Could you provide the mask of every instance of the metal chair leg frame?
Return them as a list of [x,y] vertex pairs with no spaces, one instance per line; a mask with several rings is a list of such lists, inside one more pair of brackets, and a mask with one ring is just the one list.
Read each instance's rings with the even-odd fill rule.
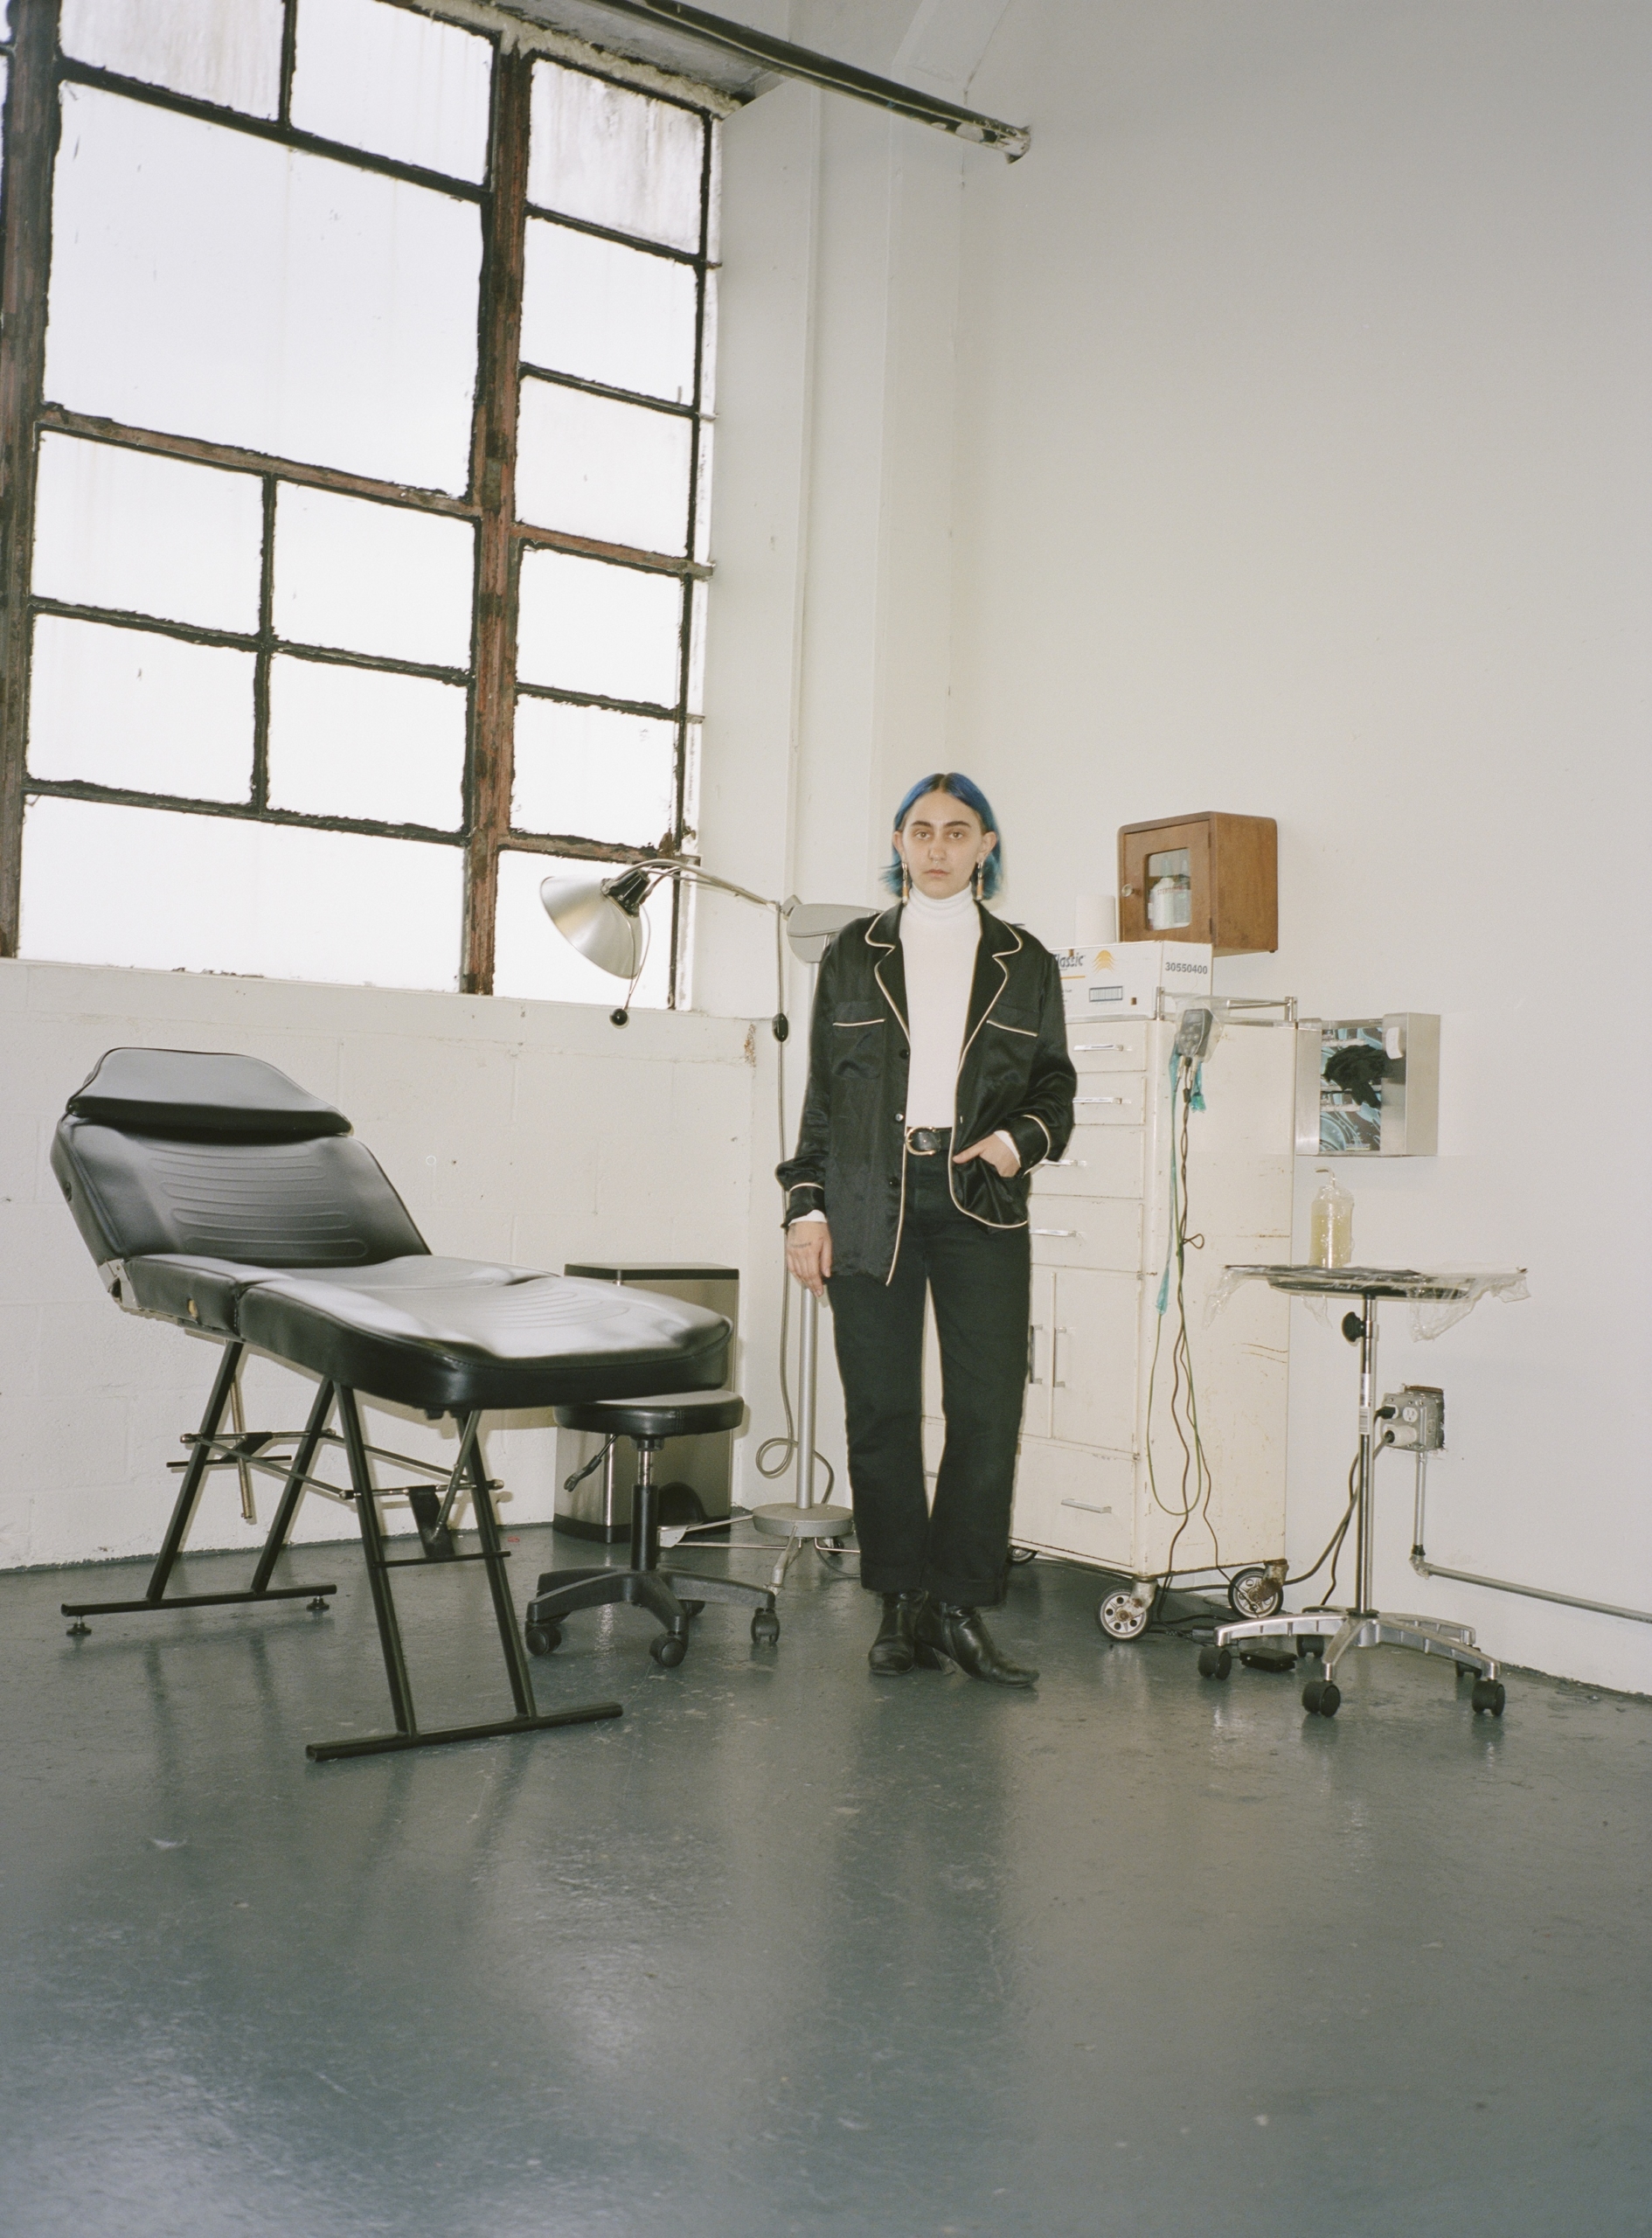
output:
[[[480,1414],[468,1415],[461,1431],[460,1464],[468,1468],[474,1510],[517,1714],[510,1718],[454,1727],[422,1731],[417,1724],[390,1574],[391,1568],[355,1392],[340,1387],[337,1399],[397,1732],[353,1740],[307,1744],[306,1754],[319,1762],[593,1721],[623,1714],[621,1704],[603,1701],[552,1713],[537,1713],[525,1654],[503,1574],[508,1554],[501,1542],[492,1495],[479,1452]],[[427,1554],[392,1566],[448,1570],[451,1564]]]
[[88,1633],[87,1616],[306,1599],[315,1607],[325,1608],[325,1598],[338,1590],[332,1581],[272,1588],[269,1581],[276,1560],[283,1550],[308,1470],[331,1403],[332,1386],[322,1385],[248,1589],[207,1595],[167,1596],[165,1590],[192,1524],[245,1349],[241,1342],[226,1342],[198,1429],[189,1441],[191,1450],[168,1526],[142,1599],[61,1604],[61,1612],[76,1619],[69,1629],[71,1637]]

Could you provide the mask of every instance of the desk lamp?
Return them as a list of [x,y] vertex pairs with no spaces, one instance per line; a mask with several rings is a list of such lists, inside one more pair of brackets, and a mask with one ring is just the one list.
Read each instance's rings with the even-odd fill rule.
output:
[[[773,900],[705,871],[682,857],[665,856],[638,862],[609,879],[548,877],[540,886],[541,901],[552,922],[576,949],[600,970],[628,983],[628,1004],[646,956],[647,930],[640,914],[647,895],[669,877],[730,893],[775,913],[777,1004],[770,1026],[775,1040],[783,1045],[791,1031],[785,1010],[782,930],[799,961],[817,966],[833,934],[866,911],[855,906]],[[759,1532],[789,1542],[775,1570],[777,1585],[797,1547],[806,1541],[842,1538],[853,1527],[851,1510],[816,1502],[815,1482],[819,1299],[803,1290],[800,1336],[799,1406],[795,1435],[796,1500],[767,1505],[752,1510],[752,1521]],[[616,1026],[628,1023],[628,1008],[623,1004],[609,1014]]]

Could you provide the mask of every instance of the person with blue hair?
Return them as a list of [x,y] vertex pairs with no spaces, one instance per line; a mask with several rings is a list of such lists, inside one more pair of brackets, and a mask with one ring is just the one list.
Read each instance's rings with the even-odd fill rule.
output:
[[[829,1304],[845,1404],[849,1469],[864,1587],[882,1597],[882,1619],[868,1661],[879,1676],[952,1664],[983,1681],[1026,1687],[1038,1676],[999,1652],[981,1613],[1002,1598],[1027,1359],[1030,1292],[1029,1174],[1040,1161],[1060,1157],[1071,1132],[1076,1075],[1067,1054],[1058,964],[1041,943],[983,906],[1001,886],[1004,857],[996,817],[982,791],[960,773],[935,773],[912,786],[896,810],[887,882],[899,899],[880,914],[850,922],[836,935],[821,964],[812,1019],[809,1074],[795,1156],[780,1165],[789,1271]],[[941,1356],[945,1440],[932,1509],[926,1492],[921,1432],[925,1296],[932,1300]]]

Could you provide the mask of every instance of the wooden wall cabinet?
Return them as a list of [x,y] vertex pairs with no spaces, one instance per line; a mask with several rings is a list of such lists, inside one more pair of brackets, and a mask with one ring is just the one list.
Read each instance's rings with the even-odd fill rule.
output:
[[1276,951],[1278,946],[1277,826],[1273,818],[1211,812],[1121,826],[1118,835],[1119,936],[1122,942],[1163,939],[1210,944],[1217,956]]

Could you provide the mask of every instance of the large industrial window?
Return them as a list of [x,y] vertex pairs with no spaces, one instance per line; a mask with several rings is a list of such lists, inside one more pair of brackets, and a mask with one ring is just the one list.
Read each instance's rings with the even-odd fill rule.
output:
[[[0,953],[577,999],[612,991],[548,927],[536,890],[559,861],[636,859],[691,829],[705,560],[716,144],[713,108],[610,79],[388,0],[11,0],[4,39],[3,332],[0,336]],[[661,895],[640,1002],[669,1003],[677,982],[671,880]]]

